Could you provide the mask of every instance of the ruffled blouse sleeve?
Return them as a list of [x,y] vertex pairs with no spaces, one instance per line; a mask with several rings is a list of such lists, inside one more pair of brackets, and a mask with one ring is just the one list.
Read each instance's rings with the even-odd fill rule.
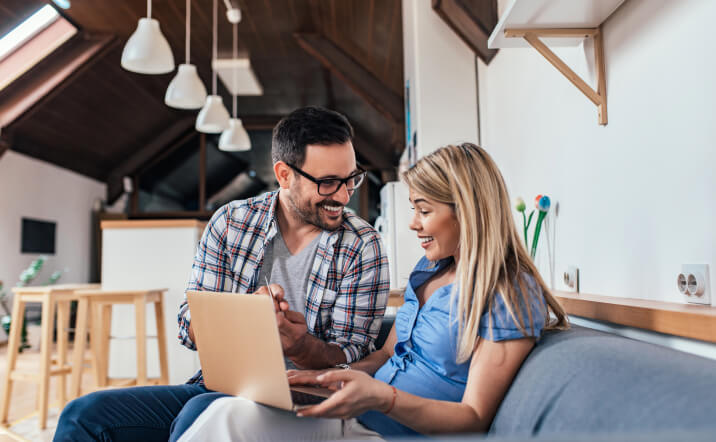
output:
[[[519,306],[510,313],[502,297],[498,292],[494,294],[490,311],[486,311],[481,318],[479,329],[479,336],[492,341],[499,341],[517,339],[528,337],[539,338],[545,325],[547,310],[542,290],[532,276],[524,274],[523,279],[523,285],[528,293],[526,302],[516,281],[514,286],[519,300]],[[531,313],[532,324],[530,325],[529,313]],[[520,323],[520,318],[524,326],[521,330]]]

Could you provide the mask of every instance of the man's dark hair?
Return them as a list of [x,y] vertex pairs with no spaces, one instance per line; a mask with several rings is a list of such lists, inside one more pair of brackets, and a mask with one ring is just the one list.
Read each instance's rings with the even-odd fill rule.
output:
[[280,120],[273,131],[272,142],[272,159],[273,163],[281,161],[301,168],[305,160],[306,146],[311,144],[318,145],[343,144],[353,139],[354,133],[353,129],[345,116],[337,112],[318,106],[308,106],[296,110]]

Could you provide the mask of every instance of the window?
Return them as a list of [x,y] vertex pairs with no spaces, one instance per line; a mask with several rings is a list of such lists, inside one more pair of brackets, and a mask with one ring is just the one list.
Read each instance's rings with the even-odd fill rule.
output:
[[0,38],[0,91],[77,33],[77,29],[70,23],[62,18],[52,6],[45,5],[9,32]]

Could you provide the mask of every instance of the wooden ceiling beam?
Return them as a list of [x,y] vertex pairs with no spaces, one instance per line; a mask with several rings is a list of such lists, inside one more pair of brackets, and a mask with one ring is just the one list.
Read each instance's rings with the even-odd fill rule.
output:
[[133,173],[139,176],[143,175],[150,169],[170,156],[170,155],[183,146],[194,138],[198,138],[201,134],[194,130],[189,129],[186,133],[174,141],[159,153],[145,163]]
[[373,168],[381,170],[394,169],[397,165],[398,158],[392,154],[394,151],[390,145],[382,145],[374,141],[364,134],[368,133],[360,129],[356,129],[353,141],[354,147],[357,153],[361,155]]
[[92,36],[82,33],[68,42],[54,54],[50,55],[35,66],[31,70],[9,85],[0,97],[0,127],[6,128],[12,133],[12,127],[18,126],[21,122],[29,118],[47,102],[60,93],[107,53],[107,51],[119,42],[115,37],[110,35]]
[[490,35],[497,23],[497,9],[496,0],[488,0],[479,3],[484,5],[477,10],[473,4],[472,9],[465,4],[466,0],[432,0],[432,8],[441,18],[486,64],[497,54],[497,49],[488,49],[487,43]]
[[139,149],[131,156],[109,173],[107,180],[107,200],[108,204],[112,204],[123,193],[123,185],[122,181],[125,176],[131,176],[136,174],[143,166],[143,165],[162,153],[165,149],[177,140],[186,135],[187,132],[193,130],[195,119],[194,117],[187,117],[177,121],[167,129],[161,133],[149,143],[145,146]]
[[403,99],[391,90],[369,71],[357,62],[350,56],[322,35],[310,33],[295,33],[294,37],[299,45],[308,53],[342,80],[361,97],[384,116],[394,125],[400,124],[403,120]]

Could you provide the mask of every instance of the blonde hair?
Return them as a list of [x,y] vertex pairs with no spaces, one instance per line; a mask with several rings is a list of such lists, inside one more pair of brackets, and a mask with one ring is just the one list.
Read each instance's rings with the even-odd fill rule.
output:
[[[424,157],[402,175],[409,187],[430,199],[453,206],[459,226],[459,258],[456,271],[456,290],[452,296],[452,304],[457,306],[458,332],[457,360],[462,363],[470,358],[478,342],[480,322],[483,312],[491,310],[495,294],[501,296],[510,315],[525,336],[534,336],[534,329],[529,292],[525,286],[524,275],[532,276],[536,285],[541,289],[547,308],[543,309],[545,330],[569,328],[565,312],[550,292],[528,254],[520,239],[511,210],[511,204],[503,177],[491,157],[480,147],[470,143],[464,143],[457,146],[449,144]],[[488,327],[492,333],[492,315],[487,315],[490,319]],[[528,323],[531,333],[526,332]],[[519,292],[515,287],[515,281],[519,287]],[[554,317],[550,320],[550,310]]]

